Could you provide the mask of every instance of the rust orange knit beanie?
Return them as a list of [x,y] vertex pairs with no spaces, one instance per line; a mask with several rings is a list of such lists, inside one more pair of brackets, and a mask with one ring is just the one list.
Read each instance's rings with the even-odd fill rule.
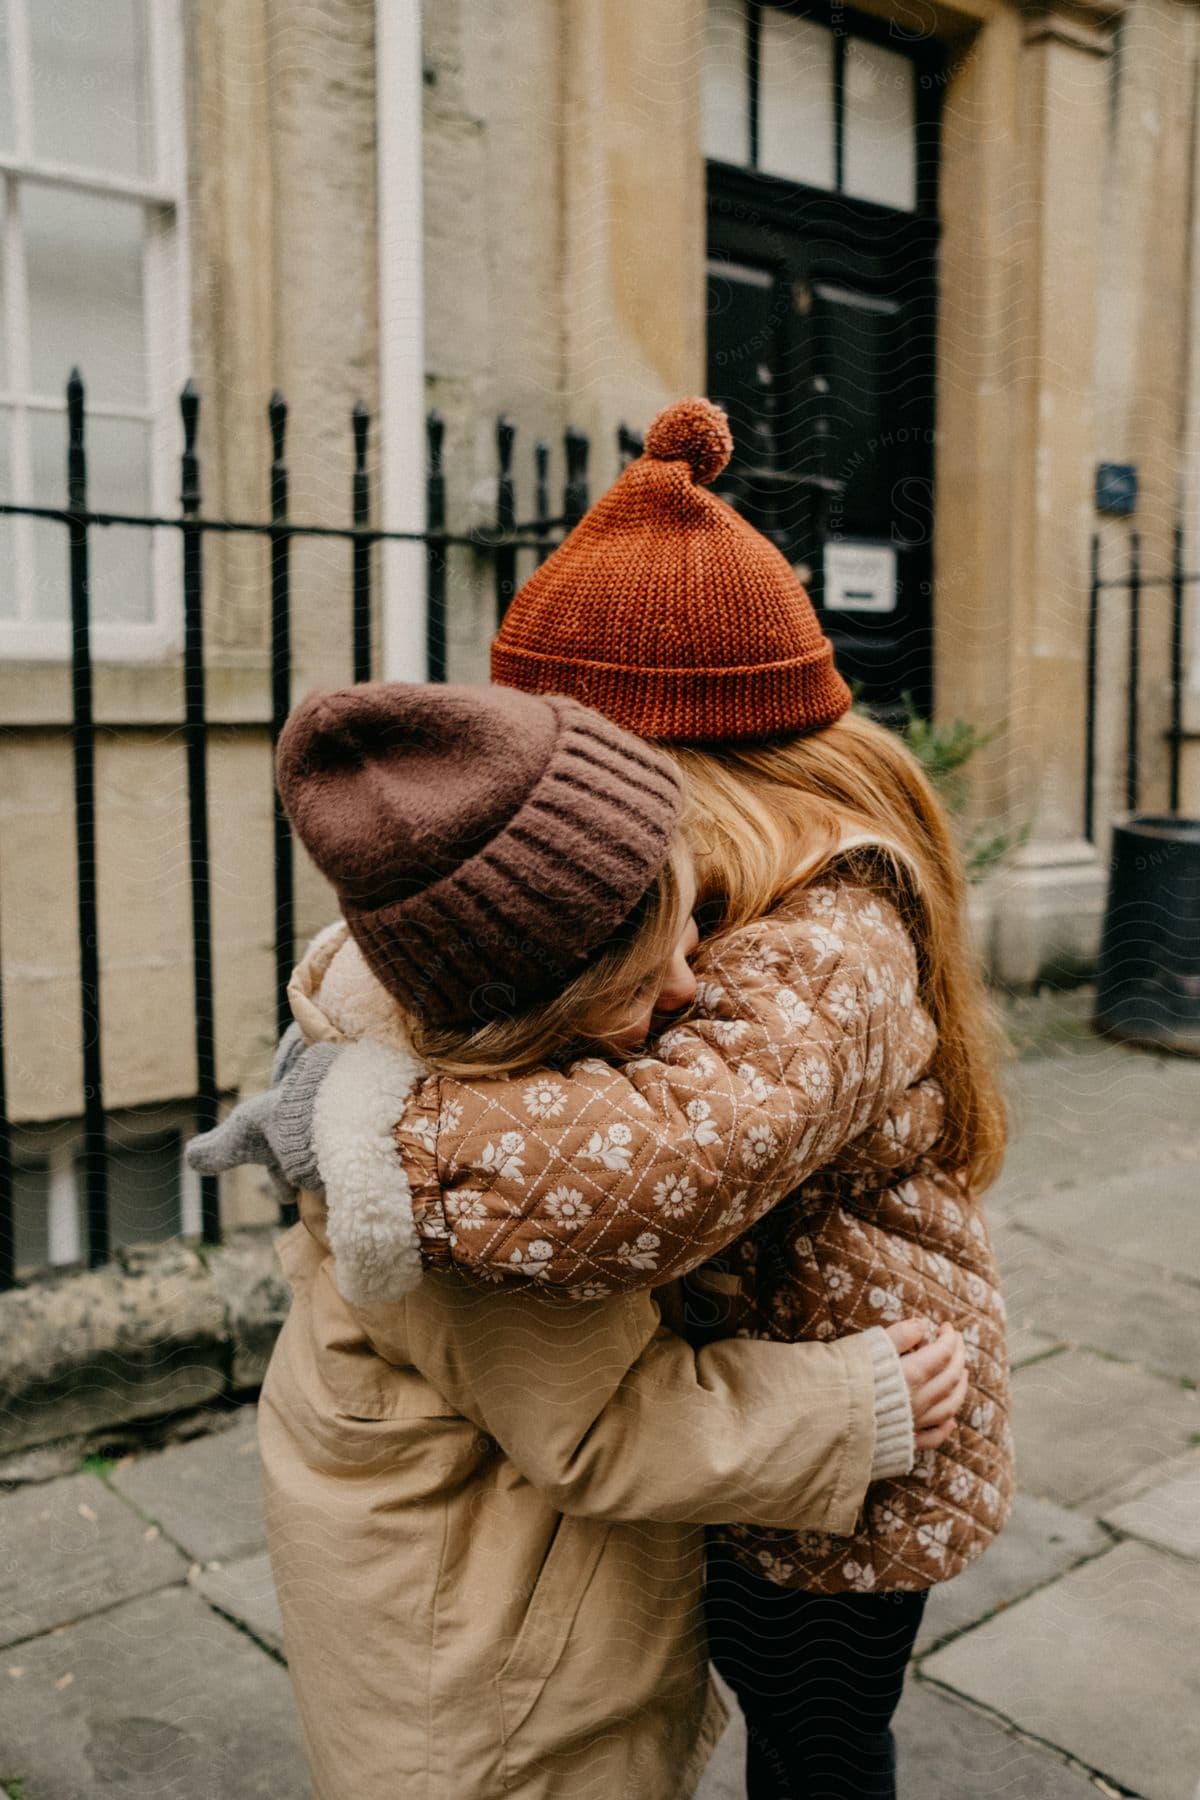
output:
[[541,698],[497,688],[370,682],[340,689],[314,689],[292,709],[278,739],[275,771],[280,797],[300,840],[337,892],[344,918],[374,974],[410,1014],[432,1023],[468,1026],[524,1008],[578,974],[590,956],[625,923],[663,864],[682,804],[681,780],[669,758],[568,697]]
[[741,741],[806,732],[831,724],[848,710],[852,700],[805,589],[780,551],[707,487],[729,461],[733,445],[725,412],[704,398],[680,400],[657,415],[646,434],[645,449],[517,593],[492,648],[492,680],[533,693],[565,693],[594,707],[642,738],[664,741]]

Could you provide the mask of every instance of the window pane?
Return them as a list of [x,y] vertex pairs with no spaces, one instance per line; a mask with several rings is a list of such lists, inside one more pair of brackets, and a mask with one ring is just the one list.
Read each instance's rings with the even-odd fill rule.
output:
[[[120,1124],[110,1121],[108,1177],[110,1240],[114,1250],[130,1244],[170,1238],[179,1232],[181,1225],[180,1135],[174,1131],[147,1136],[130,1136],[124,1144],[119,1140]],[[84,1170],[82,1156],[75,1159],[76,1184],[81,1195],[84,1191]]]
[[13,111],[12,107],[10,63],[6,6],[0,6],[0,150],[11,152],[13,148]]
[[762,171],[821,188],[832,188],[835,178],[833,73],[834,43],[832,31],[807,19],[766,7],[763,11],[760,45],[759,142],[758,166]]
[[745,0],[709,0],[707,11],[703,102],[704,120],[704,149],[707,157],[744,166],[749,162],[749,134],[746,11]]
[[[9,326],[7,284],[7,256],[0,241],[0,386],[8,387],[10,380],[8,358],[8,332]],[[4,177],[0,176],[0,233],[7,234],[8,185]]]
[[28,183],[22,184],[21,205],[28,271],[31,375],[34,391],[46,397],[63,395],[71,366],[79,365],[90,400],[141,405],[145,400],[144,335],[142,284],[143,209],[139,203]]
[[[151,532],[147,527],[94,527],[89,534],[92,619],[97,622],[145,623],[153,617],[150,547]],[[139,513],[149,510],[149,425],[135,421],[89,418],[87,423],[88,497],[92,509]],[[52,521],[34,521],[35,565],[34,615],[51,623],[70,620],[68,542],[67,527]],[[35,505],[63,505],[66,492],[66,415],[37,413],[30,420]]]
[[864,40],[851,38],[846,47],[843,187],[849,195],[910,211],[915,207],[915,66],[907,56]]
[[35,0],[28,8],[32,70],[34,145],[35,156],[133,177],[149,176],[151,129],[146,80],[141,0]]
[[14,1183],[15,1265],[20,1273],[44,1267],[49,1261],[49,1163],[44,1157],[14,1160],[13,1174]]

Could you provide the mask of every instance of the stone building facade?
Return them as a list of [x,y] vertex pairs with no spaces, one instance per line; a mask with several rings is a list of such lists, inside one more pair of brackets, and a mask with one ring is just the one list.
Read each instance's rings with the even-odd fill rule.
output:
[[[0,143],[7,223],[0,486],[19,501],[55,504],[62,381],[78,362],[92,403],[97,504],[171,515],[178,503],[179,387],[196,380],[205,515],[262,519],[269,508],[268,396],[286,396],[291,516],[343,524],[349,519],[352,405],[366,404],[377,521],[419,531],[424,515],[424,409],[444,415],[450,525],[461,532],[493,514],[496,415],[514,419],[521,514],[528,517],[532,444],[550,441],[555,486],[568,424],[590,434],[593,496],[617,473],[616,426],[640,431],[662,403],[687,392],[727,393],[744,453],[736,479],[832,608],[843,569],[828,543],[866,550],[877,613],[843,606],[826,614],[849,659],[889,703],[887,633],[899,619],[913,687],[940,715],[996,731],[971,768],[976,817],[1027,841],[979,894],[979,922],[995,974],[1012,983],[1085,968],[1096,947],[1109,817],[1122,806],[1127,650],[1123,596],[1106,592],[1100,615],[1095,844],[1083,837],[1083,784],[1089,555],[1095,529],[1106,573],[1122,568],[1136,530],[1147,576],[1166,574],[1177,522],[1200,570],[1200,324],[1196,282],[1198,13],[1188,0],[756,5],[740,0],[424,0],[190,0],[113,0],[122,27],[98,38],[81,3],[26,6],[0,72],[12,101]],[[114,553],[97,575],[94,633],[104,1082],[119,1152],[117,1239],[196,1228],[196,1191],[178,1165],[194,1073],[177,541]],[[0,617],[0,919],[7,1087],[18,1166],[19,1249],[26,1265],[74,1260],[81,1245],[76,1169],[81,1083],[65,551],[40,524],[6,520]],[[262,1084],[273,1040],[268,567],[261,539],[208,538],[205,614],[219,1086],[231,1095]],[[351,676],[346,546],[310,539],[293,546],[293,693]],[[414,678],[425,673],[421,547],[396,543],[376,551],[375,674]],[[1144,602],[1140,719],[1143,804],[1165,800],[1169,610],[1156,587]],[[495,612],[485,560],[463,551],[451,564],[449,675],[483,680]],[[1182,805],[1200,810],[1200,627],[1188,619]],[[1099,463],[1136,467],[1139,499],[1131,517],[1096,513]],[[251,1176],[222,1192],[229,1221],[269,1218],[271,1195]],[[298,859],[300,937],[330,917],[330,893]],[[128,143],[87,122],[92,104],[138,125]]]
[[[834,39],[880,47],[877,71],[917,56],[912,130],[932,149],[936,277],[930,369],[933,409],[928,476],[888,483],[894,514],[920,514],[916,535],[929,538],[930,675],[937,713],[996,731],[972,768],[977,817],[1027,839],[980,901],[992,968],[1013,983],[1084,968],[1094,955],[1104,888],[1105,823],[1123,804],[1127,639],[1124,596],[1105,594],[1099,623],[1095,846],[1082,836],[1090,536],[1098,530],[1104,574],[1123,572],[1135,530],[1146,576],[1168,574],[1174,525],[1184,526],[1186,567],[1200,567],[1200,496],[1197,492],[1195,113],[1200,14],[1178,0],[1136,0],[1130,5],[970,3],[778,8],[699,0],[586,0],[502,10],[443,0],[427,22],[425,155],[429,391],[487,462],[490,417],[504,405],[534,433],[557,431],[569,416],[592,430],[601,454],[594,487],[615,474],[608,437],[618,419],[641,428],[659,404],[682,391],[720,391],[712,361],[714,232],[722,161],[705,155],[714,84],[705,67],[706,12],[711,56],[726,64],[742,54],[736,14],[793,12]],[[1143,604],[1140,728],[1141,804],[1165,802],[1169,607],[1163,589]],[[1200,808],[1200,630],[1190,605],[1182,762],[1183,809]],[[773,185],[793,202],[797,185],[766,173],[734,190],[743,212],[763,211],[756,275],[783,253],[766,200]],[[1138,508],[1126,519],[1096,512],[1096,469],[1104,462],[1137,468]],[[490,620],[469,618],[459,648],[462,669],[479,674]],[[865,433],[850,464],[886,453]],[[895,106],[883,124],[904,144]]]

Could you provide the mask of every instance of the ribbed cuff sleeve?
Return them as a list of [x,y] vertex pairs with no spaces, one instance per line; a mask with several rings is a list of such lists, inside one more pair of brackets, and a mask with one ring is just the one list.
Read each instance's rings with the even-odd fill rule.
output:
[[898,1352],[884,1329],[876,1325],[865,1333],[870,1348],[875,1384],[874,1408],[875,1420],[875,1444],[870,1476],[871,1481],[902,1476],[911,1472],[915,1458],[915,1444],[911,1403]]
[[277,1089],[269,1136],[284,1175],[293,1188],[302,1188],[319,1194],[325,1191],[313,1143],[313,1111],[318,1088],[342,1049],[337,1043],[311,1045],[305,1049]]
[[287,1028],[279,1040],[272,1065],[270,1077],[270,1086],[276,1086],[287,1076],[306,1047],[307,1042],[298,1022],[293,1021]]

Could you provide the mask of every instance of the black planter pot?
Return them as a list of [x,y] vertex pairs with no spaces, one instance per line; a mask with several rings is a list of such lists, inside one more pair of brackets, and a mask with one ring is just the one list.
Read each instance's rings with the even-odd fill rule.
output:
[[1095,1026],[1107,1036],[1164,1050],[1200,1056],[1200,819],[1133,814],[1114,823],[1108,894],[1099,961]]

